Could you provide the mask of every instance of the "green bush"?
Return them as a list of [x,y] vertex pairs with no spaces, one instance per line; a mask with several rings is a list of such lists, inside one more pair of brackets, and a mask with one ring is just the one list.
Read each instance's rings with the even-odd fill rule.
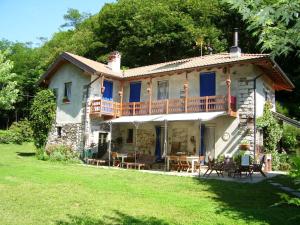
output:
[[30,123],[27,119],[16,122],[15,122],[10,126],[9,130],[15,135],[17,135],[17,138],[16,136],[15,141],[21,143],[25,142],[29,142],[33,140],[32,139],[33,133],[31,128]]
[[48,134],[50,130],[55,117],[55,112],[56,108],[55,97],[52,91],[50,90],[43,90],[39,92],[38,92],[34,99],[31,109],[31,115],[30,119],[31,123],[31,127],[33,131],[33,135],[34,143],[37,148],[44,148],[45,145],[48,137]]
[[0,143],[3,144],[8,144],[13,142],[13,135],[11,131],[9,130],[0,130]]
[[64,145],[48,145],[45,151],[51,161],[56,161],[73,162],[79,162],[79,153],[73,151],[71,147]]
[[49,157],[44,149],[38,148],[40,149],[36,149],[36,155],[37,159],[46,161],[49,160]]
[[297,128],[289,125],[284,125],[283,133],[281,141],[282,142],[282,146],[285,150],[289,152],[291,151],[295,151],[298,145],[298,139],[300,136],[300,129]]

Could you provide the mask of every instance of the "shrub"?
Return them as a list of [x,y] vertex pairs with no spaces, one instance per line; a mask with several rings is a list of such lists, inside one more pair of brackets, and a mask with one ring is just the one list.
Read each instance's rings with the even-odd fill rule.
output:
[[36,149],[36,155],[37,159],[42,160],[46,160],[44,161],[49,160],[49,156],[47,154],[44,149],[38,148],[40,149]]
[[13,141],[13,135],[11,131],[9,130],[0,130],[0,143],[5,144],[12,143]]
[[294,127],[289,125],[285,125],[283,131],[282,140],[281,138],[282,143],[282,147],[287,151],[293,151],[297,148],[298,144],[298,142],[297,138],[300,137],[300,129]]
[[73,151],[71,147],[64,145],[48,145],[45,151],[51,161],[56,161],[75,162],[79,162],[79,155],[77,152]]
[[48,137],[48,134],[50,130],[55,117],[55,110],[56,108],[55,97],[52,91],[50,90],[43,90],[39,92],[38,92],[34,99],[31,109],[31,118],[30,116],[31,123],[31,127],[33,131],[33,135],[34,143],[37,148],[44,148],[45,145]]
[[33,133],[28,120],[21,120],[23,121],[15,122],[11,125],[9,129],[12,133],[14,135],[13,142],[16,143],[20,144],[24,142],[28,142],[32,140]]

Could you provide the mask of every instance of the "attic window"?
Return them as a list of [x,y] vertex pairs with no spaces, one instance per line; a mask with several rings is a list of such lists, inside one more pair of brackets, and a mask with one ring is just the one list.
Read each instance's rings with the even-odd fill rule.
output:
[[71,92],[72,82],[68,82],[64,84],[64,95],[63,102],[66,103],[70,102],[71,98]]

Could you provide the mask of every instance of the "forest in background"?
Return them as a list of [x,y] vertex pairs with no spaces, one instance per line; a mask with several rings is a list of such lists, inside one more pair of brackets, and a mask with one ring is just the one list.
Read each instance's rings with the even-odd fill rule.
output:
[[36,82],[60,53],[66,51],[105,63],[110,52],[117,50],[122,53],[122,68],[129,68],[196,56],[200,56],[201,42],[203,46],[203,53],[208,54],[211,47],[214,53],[227,52],[232,44],[232,32],[234,27],[238,27],[240,31],[240,40],[239,45],[244,53],[270,53],[290,78],[297,88],[292,92],[278,92],[276,98],[281,104],[280,111],[286,115],[300,120],[300,39],[298,35],[300,31],[299,13],[300,5],[298,1],[278,0],[260,0],[256,1],[242,0],[213,0],[209,1],[203,0],[120,0],[115,3],[106,4],[97,14],[92,15],[73,9],[69,9],[64,16],[65,22],[53,36],[50,40],[40,37],[37,44],[12,42],[8,40],[0,40],[0,49],[8,60],[14,62],[11,72],[17,74],[9,78],[0,80],[0,87],[4,87],[9,79],[15,80],[18,97],[12,108],[0,108],[0,128],[5,129],[14,121],[28,117],[33,97],[39,89]]

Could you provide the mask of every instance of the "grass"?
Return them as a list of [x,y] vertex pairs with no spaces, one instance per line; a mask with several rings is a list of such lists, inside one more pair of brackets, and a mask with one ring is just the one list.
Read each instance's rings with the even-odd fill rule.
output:
[[148,224],[152,225],[181,224],[299,224],[300,218],[300,208],[285,206],[272,207],[273,204],[279,201],[278,190],[266,182],[262,182],[258,184],[243,184],[213,180],[200,180],[193,178],[146,174],[137,171],[93,168],[80,165],[74,165],[40,161],[34,157],[32,144],[24,145],[0,145],[0,224],[54,224],[61,225],[132,224]]
[[295,180],[289,177],[290,176],[283,175],[279,175],[281,176],[277,176],[271,179],[272,181],[283,185],[284,186],[286,186],[294,189],[295,190],[300,191],[300,183],[295,183]]

